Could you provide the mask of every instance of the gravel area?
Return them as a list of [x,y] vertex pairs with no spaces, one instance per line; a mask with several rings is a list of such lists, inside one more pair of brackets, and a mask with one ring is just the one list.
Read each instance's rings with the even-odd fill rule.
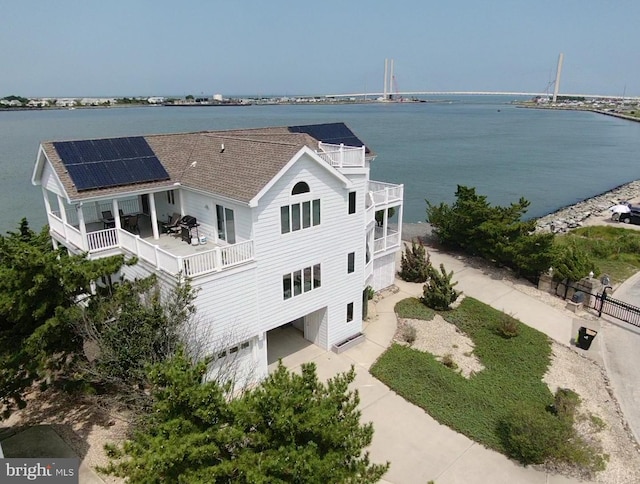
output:
[[458,372],[466,378],[485,369],[473,352],[474,346],[471,339],[454,325],[447,322],[440,315],[436,315],[431,321],[408,319],[399,319],[396,340],[401,343],[406,343],[404,336],[407,327],[415,328],[416,337],[410,347],[431,353],[441,362],[446,355],[455,363]]

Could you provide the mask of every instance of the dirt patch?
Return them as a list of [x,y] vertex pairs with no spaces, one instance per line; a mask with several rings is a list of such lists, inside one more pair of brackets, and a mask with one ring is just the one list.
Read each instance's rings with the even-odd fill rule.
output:
[[[8,419],[1,422],[2,426],[10,426],[17,432],[34,425],[49,424],[89,467],[95,470],[96,466],[106,466],[109,460],[104,451],[104,444],[109,443],[120,443],[125,440],[129,427],[128,414],[118,412],[103,405],[96,399],[89,396],[85,397],[72,396],[63,392],[51,390],[40,391],[35,385],[26,397],[28,404],[25,409],[14,412]],[[100,474],[101,478],[107,483],[120,483],[124,480]]]

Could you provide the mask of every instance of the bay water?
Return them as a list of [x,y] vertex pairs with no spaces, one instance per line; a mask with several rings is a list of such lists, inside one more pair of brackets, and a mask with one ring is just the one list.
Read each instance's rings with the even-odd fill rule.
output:
[[344,122],[378,155],[371,168],[371,179],[405,184],[404,222],[425,221],[425,198],[433,203],[452,202],[458,184],[474,187],[492,203],[505,205],[524,197],[532,203],[526,217],[537,217],[640,178],[640,124],[589,112],[524,109],[509,103],[512,99],[499,96],[469,96],[424,103],[392,103],[304,105],[256,105],[240,107],[146,107],[0,112],[0,233],[15,229],[22,217],[27,217],[32,227],[38,230],[46,221],[41,189],[30,184],[39,142],[49,140],[65,140],[180,132],[337,122]]

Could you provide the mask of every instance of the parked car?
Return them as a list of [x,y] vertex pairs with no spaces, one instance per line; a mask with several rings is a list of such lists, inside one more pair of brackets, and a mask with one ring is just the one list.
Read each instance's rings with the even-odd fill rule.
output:
[[628,213],[620,213],[618,221],[625,223],[630,223],[636,225],[640,225],[640,209],[634,208]]

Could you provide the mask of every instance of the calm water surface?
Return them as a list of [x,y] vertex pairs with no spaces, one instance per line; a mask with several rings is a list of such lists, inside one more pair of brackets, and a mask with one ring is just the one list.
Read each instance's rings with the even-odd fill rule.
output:
[[30,181],[39,143],[45,140],[60,140],[253,127],[305,124],[344,121],[379,155],[372,166],[372,179],[405,184],[405,222],[423,221],[425,217],[425,199],[435,203],[453,201],[457,184],[473,186],[493,203],[508,204],[523,196],[531,202],[528,216],[537,217],[640,177],[640,124],[586,112],[535,110],[518,108],[505,103],[511,100],[499,97],[456,98],[450,102],[404,104],[378,104],[301,106],[289,105],[235,107],[166,108],[162,107],[63,110],[22,112],[0,112],[0,198],[4,208],[0,213],[0,233],[15,229],[21,217],[27,217],[33,227],[40,228],[45,222],[41,188],[32,186]]

